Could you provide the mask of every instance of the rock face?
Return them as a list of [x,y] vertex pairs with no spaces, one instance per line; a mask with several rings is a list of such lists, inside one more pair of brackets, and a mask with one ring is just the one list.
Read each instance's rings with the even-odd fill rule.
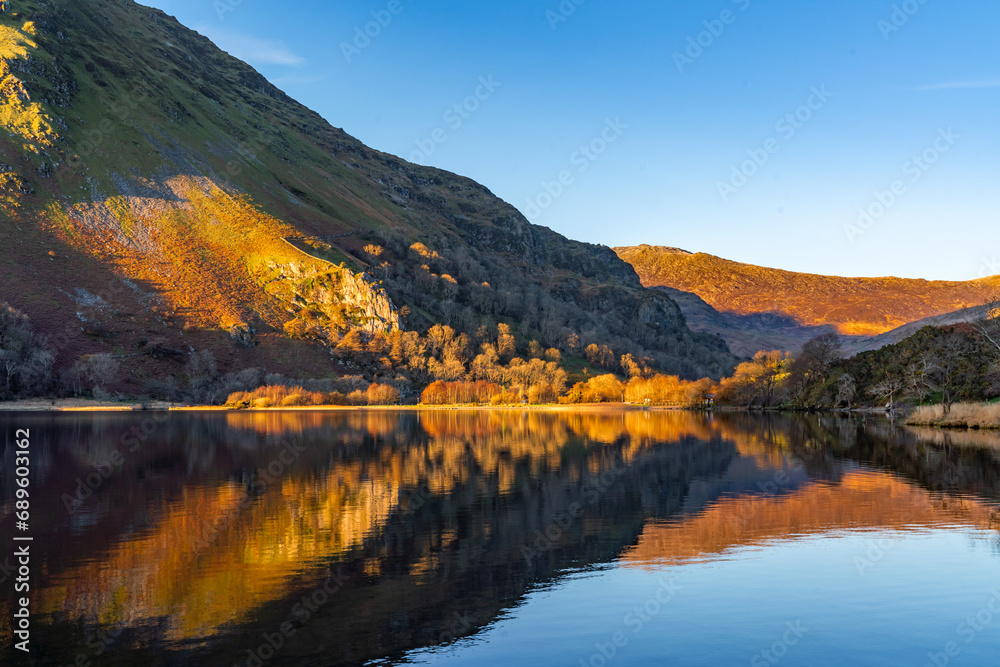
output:
[[272,263],[268,267],[278,275],[268,286],[268,292],[285,302],[287,310],[295,315],[295,319],[286,325],[286,332],[309,335],[335,342],[347,330],[358,329],[371,333],[390,333],[401,328],[399,312],[385,291],[367,273],[357,273],[342,267],[317,268],[298,261],[283,265]]

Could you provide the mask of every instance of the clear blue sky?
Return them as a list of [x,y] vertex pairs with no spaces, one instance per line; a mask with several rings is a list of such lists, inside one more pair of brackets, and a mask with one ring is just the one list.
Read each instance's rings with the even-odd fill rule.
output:
[[[701,0],[688,2],[584,0],[509,0],[487,3],[452,0],[356,0],[352,2],[233,0],[147,0],[248,62],[286,92],[374,148],[475,178],[537,222],[577,239],[614,246],[644,243],[675,246],[757,264],[817,273],[963,279],[1000,273],[1000,39],[1000,3],[968,0],[906,0],[855,0]],[[373,38],[356,40],[357,32],[378,17],[387,25],[367,25]]]

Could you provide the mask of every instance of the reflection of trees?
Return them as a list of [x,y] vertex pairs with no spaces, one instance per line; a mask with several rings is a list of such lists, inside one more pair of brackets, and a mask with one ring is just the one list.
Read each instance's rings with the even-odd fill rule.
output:
[[[295,663],[324,647],[330,663],[354,662],[437,642],[458,614],[473,617],[475,630],[517,601],[533,582],[551,580],[560,570],[613,560],[639,541],[629,557],[681,560],[772,537],[842,524],[893,525],[908,513],[929,520],[941,514],[925,494],[891,477],[852,473],[849,458],[895,471],[933,489],[936,477],[983,496],[996,486],[997,461],[972,449],[922,444],[915,436],[881,425],[822,417],[632,411],[447,411],[414,413],[389,411],[234,413],[171,417],[84,505],[82,516],[68,517],[58,498],[88,466],[103,460],[139,417],[128,415],[51,419],[38,427],[60,435],[38,457],[52,462],[39,489],[54,532],[40,542],[59,549],[59,557],[49,559],[37,611],[50,614],[51,625],[39,627],[40,643],[65,631],[68,623],[117,627],[175,649],[193,642],[212,653],[209,663],[231,664],[245,634],[255,639],[286,621],[295,602],[318,585],[332,568],[343,568],[351,579],[272,661]],[[522,553],[577,501],[585,510],[529,561]],[[267,470],[290,440],[305,447],[297,459],[276,472]],[[985,525],[978,504],[955,520]],[[649,518],[672,519],[670,527],[643,530]],[[809,478],[833,481],[817,493]],[[80,637],[65,643],[70,663]],[[876,498],[894,498],[892,506],[876,507]]]

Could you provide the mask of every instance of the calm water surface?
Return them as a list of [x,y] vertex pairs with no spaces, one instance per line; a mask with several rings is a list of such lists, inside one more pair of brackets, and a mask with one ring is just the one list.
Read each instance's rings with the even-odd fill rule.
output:
[[28,663],[11,646],[12,580],[3,581],[0,661],[6,665],[569,665],[1000,665],[1000,436],[910,430],[881,421],[829,417],[624,411],[547,413],[452,411],[419,413],[370,411],[339,413],[86,414],[9,414],[0,416],[0,564],[13,553],[13,430],[32,429],[32,654]]

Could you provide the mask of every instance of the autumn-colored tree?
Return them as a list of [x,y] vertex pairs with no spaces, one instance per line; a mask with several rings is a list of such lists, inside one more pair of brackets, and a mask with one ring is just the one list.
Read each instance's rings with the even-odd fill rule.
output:
[[677,376],[669,376],[658,374],[650,378],[645,378],[638,376],[633,377],[626,386],[625,393],[625,400],[629,402],[657,405],[686,405],[700,402],[702,397],[698,395],[701,386],[694,383],[685,381]]
[[401,399],[399,392],[396,388],[390,385],[373,383],[369,387],[365,393],[365,398],[368,405],[376,406],[393,405],[399,404]]
[[593,364],[610,371],[617,370],[618,366],[617,359],[612,348],[606,345],[599,345],[591,343],[585,350],[586,358]]
[[339,353],[345,355],[356,354],[365,350],[365,341],[360,331],[356,329],[352,329],[341,339],[336,348]]
[[723,380],[720,385],[720,401],[732,405],[739,405],[751,407],[771,407],[780,399],[780,392],[788,375],[787,369],[791,358],[787,353],[777,351],[761,351],[750,361],[738,365],[732,376]]
[[650,360],[646,359],[635,359],[632,354],[626,354],[621,357],[620,366],[630,378],[643,377],[651,377],[653,372],[650,366]]
[[504,361],[508,361],[516,355],[516,344],[514,336],[512,335],[510,326],[501,322],[498,326],[497,349],[500,358]]
[[575,333],[571,333],[567,340],[567,346],[571,354],[576,355],[580,355],[582,348],[582,343],[579,335]]
[[503,392],[502,387],[498,384],[483,382],[445,382],[437,381],[428,386],[421,395],[420,403],[434,405],[487,404],[491,402],[493,397]]
[[578,383],[564,396],[559,400],[563,403],[605,403],[620,402],[624,399],[625,386],[613,373],[594,377],[585,382]]

